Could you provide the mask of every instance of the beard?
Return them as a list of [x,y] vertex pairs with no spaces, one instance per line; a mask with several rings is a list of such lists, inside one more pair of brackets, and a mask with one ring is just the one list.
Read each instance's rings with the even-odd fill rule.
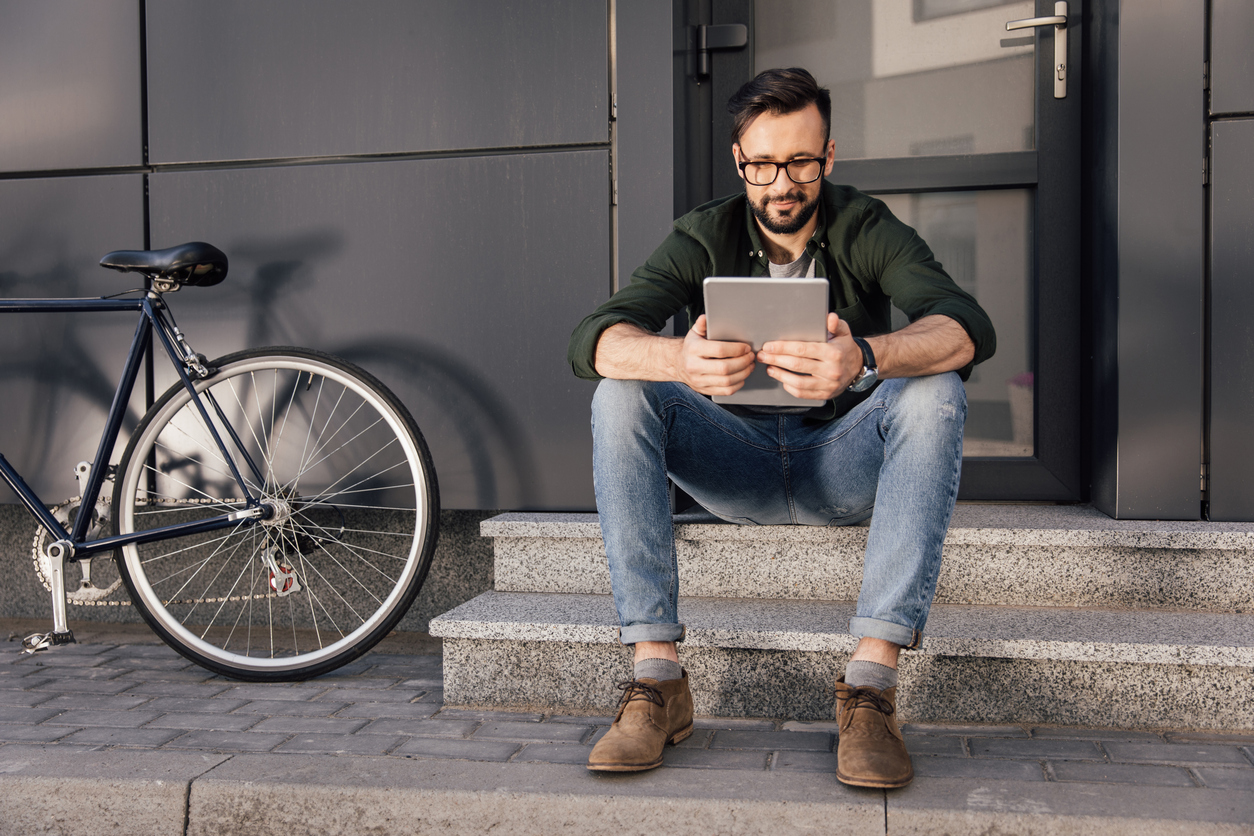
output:
[[772,216],[769,211],[770,199],[764,196],[758,203],[750,199],[749,203],[753,215],[766,230],[774,234],[790,235],[800,231],[811,219],[817,210],[819,198],[817,193],[811,201],[806,202],[804,193],[797,190],[775,198],[776,201],[795,201],[799,204],[786,215]]

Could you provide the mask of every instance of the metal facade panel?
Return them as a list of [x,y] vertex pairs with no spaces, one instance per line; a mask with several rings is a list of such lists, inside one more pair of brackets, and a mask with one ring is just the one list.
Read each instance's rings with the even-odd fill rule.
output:
[[1202,431],[1204,258],[1205,240],[1200,135],[1204,114],[1197,79],[1204,52],[1204,18],[1190,0],[1155,3],[1123,2],[1120,13],[1118,159],[1118,479],[1116,508],[1103,510],[1121,518],[1196,519],[1200,516],[1199,468]]
[[1210,72],[1211,76],[1211,113],[1254,113],[1254,58],[1251,54],[1251,45],[1254,41],[1254,4],[1246,0],[1212,0]]
[[[0,424],[0,450],[47,502],[59,502],[79,493],[71,470],[78,461],[92,460],[137,321],[132,315],[117,313],[91,314],[4,314],[0,314],[0,404],[4,404],[4,417]],[[105,176],[0,180],[0,296],[7,298],[75,296],[95,296],[122,291],[137,285],[136,277],[105,270],[97,265],[103,254],[116,249],[143,247],[143,177],[138,174]],[[140,390],[126,429],[135,426],[143,409]],[[0,484],[0,504],[17,501],[6,485]]]
[[150,0],[147,5],[150,157],[157,163],[556,145],[608,141],[607,5],[586,0],[500,0],[474,3],[398,0],[346,3],[335,0],[214,0]]
[[30,171],[84,169],[142,164],[142,139],[139,0],[61,0],[51,3],[22,0],[0,0],[0,171]]
[[1254,154],[1254,119],[1215,122],[1212,135],[1213,175],[1211,191],[1211,386],[1210,411],[1210,513],[1213,520],[1254,522],[1254,433],[1254,322],[1249,315],[1254,308],[1254,170],[1248,162]]
[[247,346],[296,343],[334,352],[363,365],[391,387],[414,414],[432,449],[445,508],[593,508],[589,419],[593,384],[575,379],[565,359],[568,337],[579,320],[608,296],[609,236],[608,151],[591,151],[160,173],[150,177],[152,243],[159,247],[199,238],[221,247],[231,259],[230,275],[218,288],[183,290],[172,303],[196,350],[212,356]]
[[673,87],[672,0],[641,0],[617,5],[617,48],[618,234],[618,270],[620,287],[629,283],[632,271],[642,264],[671,230],[673,219]]

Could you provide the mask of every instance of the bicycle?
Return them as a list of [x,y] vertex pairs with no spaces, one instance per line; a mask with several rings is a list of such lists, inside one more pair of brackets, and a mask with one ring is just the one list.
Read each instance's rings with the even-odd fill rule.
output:
[[[52,596],[53,630],[25,638],[24,649],[34,652],[75,641],[66,621],[66,565],[77,562],[84,575],[75,595],[90,600],[109,593],[91,581],[91,559],[111,552],[131,601],[158,636],[185,657],[218,674],[249,681],[293,681],[324,674],[364,654],[395,627],[422,588],[438,538],[439,500],[435,471],[423,435],[402,403],[378,380],[352,363],[322,352],[287,346],[243,350],[210,361],[195,352],[174,318],[164,295],[186,288],[220,284],[229,270],[227,256],[208,243],[192,242],[161,250],[115,251],[100,260],[101,267],[143,275],[147,286],[104,297],[0,300],[0,313],[138,311],[139,319],[94,459],[76,466],[81,497],[51,510],[0,453],[0,474],[47,535],[36,538],[36,554]],[[153,404],[135,428],[116,466],[110,465],[130,398],[154,333],[180,379]],[[111,479],[111,496],[101,493]]]

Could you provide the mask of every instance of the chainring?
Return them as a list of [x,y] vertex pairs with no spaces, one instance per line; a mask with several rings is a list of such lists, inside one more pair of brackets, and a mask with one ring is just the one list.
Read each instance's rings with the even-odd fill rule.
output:
[[[69,603],[81,606],[127,606],[131,605],[130,599],[114,600],[104,600],[121,587],[121,577],[117,576],[105,587],[97,586],[83,578],[77,587],[72,587],[67,578],[66,598]],[[45,590],[51,592],[51,559],[45,551],[50,539],[48,532],[41,526],[36,526],[31,549],[32,560],[37,574]],[[72,524],[81,503],[81,497],[75,497],[51,508],[51,514],[67,530]],[[106,496],[97,502],[94,520],[87,533],[87,539],[97,538],[108,524],[111,500]],[[89,571],[92,558],[78,561],[81,570]],[[105,561],[111,566],[113,561]]]

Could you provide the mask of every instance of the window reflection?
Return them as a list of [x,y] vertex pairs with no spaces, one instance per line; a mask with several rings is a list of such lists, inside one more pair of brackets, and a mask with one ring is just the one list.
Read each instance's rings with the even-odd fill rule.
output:
[[[1031,191],[1020,189],[953,192],[938,192],[879,196],[899,219],[915,228],[932,249],[939,262],[960,287],[973,295],[993,320],[999,343],[995,357],[976,367],[966,385],[968,409],[964,447],[964,456],[1030,456],[1034,454],[1034,358],[1030,325],[1032,241]],[[894,328],[906,325],[904,314],[894,310]]]
[[1033,47],[1019,41],[1003,46],[1005,21],[1034,15],[1033,2],[993,3],[983,0],[759,0],[755,5],[755,58],[757,71],[774,67],[805,66],[833,93],[833,137],[839,159],[1027,151],[1034,147],[1033,86]]
[[1015,5],[1017,0],[913,0],[914,6],[914,17],[916,21],[928,20],[950,15],[962,13],[998,6]]

